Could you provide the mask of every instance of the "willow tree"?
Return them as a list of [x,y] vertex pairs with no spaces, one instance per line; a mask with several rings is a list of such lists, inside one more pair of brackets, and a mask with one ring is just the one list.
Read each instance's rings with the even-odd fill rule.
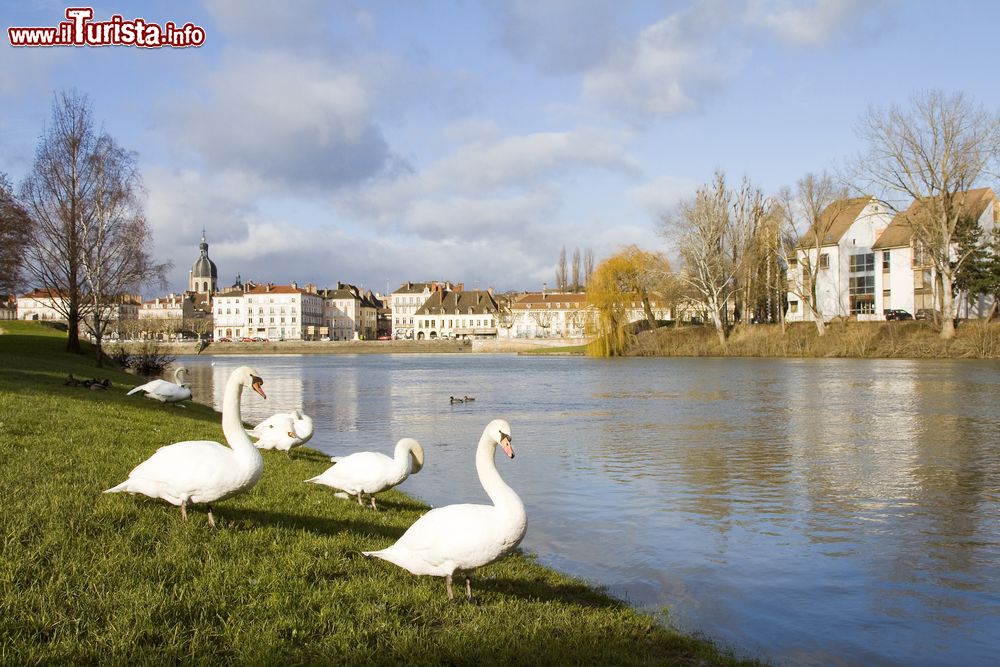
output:
[[588,351],[595,356],[616,356],[622,354],[626,348],[631,334],[630,327],[635,311],[640,309],[649,329],[657,327],[651,300],[669,280],[672,272],[669,262],[662,254],[648,252],[631,245],[604,261],[595,268],[588,283],[586,292],[588,305],[597,310],[595,338]]
[[871,109],[862,120],[860,134],[869,144],[869,150],[858,159],[857,168],[865,186],[885,192],[886,203],[890,208],[899,197],[914,201],[914,205],[900,212],[911,232],[914,251],[927,261],[933,269],[940,287],[939,296],[942,315],[941,338],[950,339],[955,333],[953,321],[957,314],[954,286],[956,275],[970,254],[959,251],[960,224],[966,211],[968,193],[987,176],[1000,157],[1000,113],[977,106],[961,94],[948,95],[938,90],[913,96],[909,108]]
[[31,221],[26,211],[18,202],[6,174],[0,173],[0,296],[14,293],[21,287],[24,259],[24,248],[30,237]]

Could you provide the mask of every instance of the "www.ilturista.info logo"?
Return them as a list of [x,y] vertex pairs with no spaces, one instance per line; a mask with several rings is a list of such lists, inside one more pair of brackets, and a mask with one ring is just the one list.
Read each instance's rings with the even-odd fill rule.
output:
[[87,46],[133,46],[147,48],[170,47],[174,48],[197,47],[203,45],[206,36],[204,28],[189,22],[179,27],[173,22],[167,22],[163,25],[148,22],[142,18],[126,20],[120,15],[114,15],[107,21],[92,21],[94,13],[91,7],[72,7],[65,10],[66,21],[61,21],[56,27],[9,27],[7,31],[11,46],[18,47]]

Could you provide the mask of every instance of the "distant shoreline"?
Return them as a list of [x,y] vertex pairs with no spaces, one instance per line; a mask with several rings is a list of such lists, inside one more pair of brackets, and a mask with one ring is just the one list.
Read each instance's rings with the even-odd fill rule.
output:
[[[237,343],[210,343],[203,347],[200,342],[160,342],[162,352],[173,355],[207,355],[211,356],[287,354],[436,354],[544,352],[550,349],[580,344],[580,340],[543,339],[534,340],[517,339],[513,340],[484,340],[468,341],[446,340],[415,341],[411,340],[371,341],[288,341]],[[127,342],[121,344],[127,351],[134,352],[142,344],[138,342]],[[120,343],[105,343],[105,350],[115,347]]]

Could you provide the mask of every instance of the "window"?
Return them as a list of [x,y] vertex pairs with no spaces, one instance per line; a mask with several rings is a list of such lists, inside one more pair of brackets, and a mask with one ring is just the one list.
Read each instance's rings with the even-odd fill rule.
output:
[[875,313],[874,300],[875,283],[874,268],[874,253],[860,253],[849,256],[849,265],[850,269],[849,286],[850,310],[851,314],[871,314]]
[[821,253],[819,260],[819,269],[829,269],[829,253]]
[[890,251],[887,250],[882,252],[882,269],[884,273],[890,273]]
[[799,305],[797,301],[790,301],[789,304],[789,309],[791,313],[797,313],[798,311],[798,307]]

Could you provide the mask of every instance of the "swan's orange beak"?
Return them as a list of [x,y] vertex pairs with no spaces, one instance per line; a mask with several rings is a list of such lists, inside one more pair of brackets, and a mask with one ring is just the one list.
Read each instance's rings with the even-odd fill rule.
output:
[[292,431],[288,431],[287,433],[288,437],[292,438],[296,438],[296,434]]
[[252,389],[257,393],[264,399],[266,400],[266,395],[262,388],[263,381],[260,377],[252,376]]
[[500,444],[508,458],[514,459],[515,454],[511,444],[511,439],[509,435],[501,433],[501,437]]

